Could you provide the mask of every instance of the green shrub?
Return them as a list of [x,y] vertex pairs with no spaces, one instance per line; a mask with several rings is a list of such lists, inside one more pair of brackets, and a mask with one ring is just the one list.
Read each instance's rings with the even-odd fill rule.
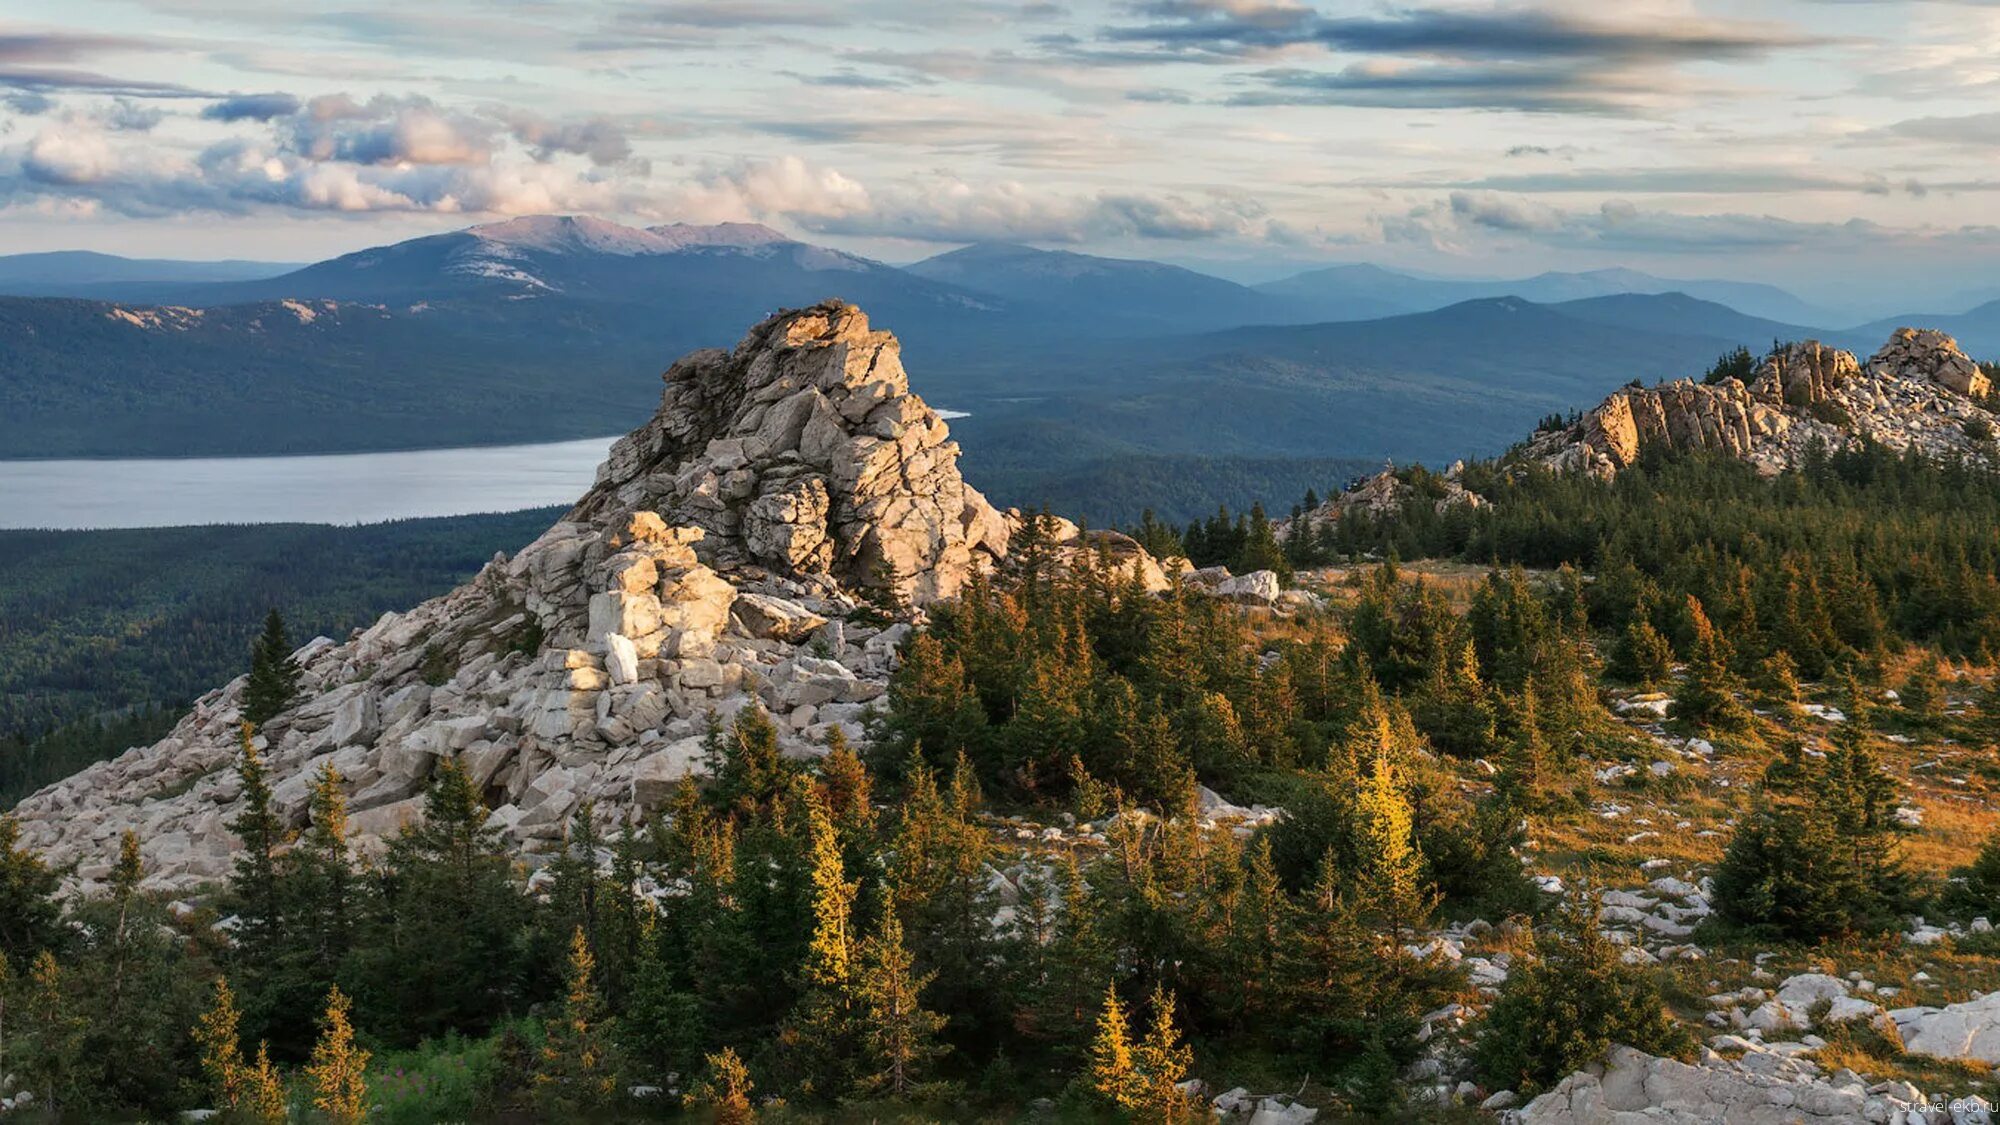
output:
[[1612,1045],[1625,1045],[1651,1054],[1684,1057],[1694,1049],[1694,1037],[1670,1015],[1658,984],[1648,971],[1624,964],[1620,947],[1605,937],[1597,921],[1595,896],[1577,895],[1567,902],[1552,930],[1536,935],[1536,955],[1519,966],[1486,1017],[1474,1045],[1474,1061],[1485,1084],[1531,1096],[1588,1063],[1600,1060]]

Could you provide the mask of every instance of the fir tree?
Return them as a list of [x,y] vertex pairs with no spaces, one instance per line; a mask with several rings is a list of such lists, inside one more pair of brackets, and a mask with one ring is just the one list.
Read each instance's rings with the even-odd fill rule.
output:
[[793,1063],[800,1092],[808,1097],[824,1100],[837,1097],[851,1086],[858,1027],[855,943],[852,937],[854,900],[859,884],[848,880],[837,834],[817,791],[808,788],[805,801],[810,854],[811,939],[797,977],[801,997],[782,1030],[779,1042]]
[[1586,1064],[1599,1061],[1613,1044],[1624,1045],[1658,1055],[1685,1055],[1693,1049],[1693,1038],[1673,1018],[1653,977],[1623,962],[1623,947],[1609,940],[1600,929],[1597,904],[1591,896],[1576,895],[1567,903],[1553,931],[1538,936],[1536,954],[1513,973],[1486,1018],[1473,1047],[1476,1063],[1487,1084],[1533,1095]]
[[1612,673],[1640,687],[1650,689],[1665,684],[1671,673],[1673,651],[1666,638],[1644,617],[1634,617],[1622,634],[1614,655]]
[[1941,671],[1935,658],[1926,653],[1915,663],[1898,692],[1898,701],[1904,713],[1914,725],[1926,727],[1937,724],[1944,717],[1945,701]]
[[920,1092],[929,1069],[947,1049],[937,1038],[947,1019],[923,1008],[920,996],[936,975],[915,973],[913,956],[903,943],[903,928],[893,904],[884,902],[877,930],[862,944],[857,989],[862,1009],[863,1043],[866,1059],[857,1089],[865,1095],[907,1099]]
[[59,924],[60,910],[55,894],[61,879],[44,865],[40,857],[19,845],[20,825],[14,818],[0,813],[0,956],[9,956],[26,961],[39,952],[56,946],[60,936]]
[[546,1022],[546,1037],[534,1077],[536,1102],[555,1119],[586,1119],[603,1113],[613,1100],[616,1089],[616,1066],[610,1050],[609,1023],[591,978],[595,962],[581,926],[573,930],[566,972],[566,990],[561,1013]]
[[293,651],[282,616],[273,608],[268,614],[261,634],[253,644],[250,670],[242,698],[242,711],[245,722],[260,726],[287,710],[297,698],[300,670],[292,655]]
[[244,846],[234,862],[230,888],[241,922],[237,939],[248,963],[269,966],[276,958],[282,915],[276,857],[283,840],[283,826],[273,808],[265,764],[253,741],[253,727],[246,721],[239,730],[240,745],[237,769],[242,791],[242,809],[228,825]]
[[1687,662],[1687,678],[1678,695],[1674,710],[1675,716],[1697,728],[1737,729],[1748,723],[1748,713],[1736,697],[1742,686],[1730,668],[1731,650],[1708,618],[1699,600],[1690,594],[1686,603],[1686,619],[1691,640]]
[[311,1084],[313,1106],[328,1121],[336,1125],[360,1125],[367,1113],[366,1067],[371,1055],[357,1045],[349,1016],[351,1001],[336,987],[329,991],[320,1037],[313,1049],[305,1073]]

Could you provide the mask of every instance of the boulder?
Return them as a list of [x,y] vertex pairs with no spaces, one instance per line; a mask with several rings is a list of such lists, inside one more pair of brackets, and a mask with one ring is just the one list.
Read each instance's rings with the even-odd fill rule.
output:
[[1906,1049],[1912,1052],[1946,1058],[1969,1058],[2000,1066],[2000,991],[1974,1000],[1933,1009],[1899,1009],[1895,1014]]
[[1243,575],[1226,578],[1213,586],[1213,592],[1216,597],[1240,603],[1270,605],[1282,591],[1277,573],[1268,570],[1258,570]]

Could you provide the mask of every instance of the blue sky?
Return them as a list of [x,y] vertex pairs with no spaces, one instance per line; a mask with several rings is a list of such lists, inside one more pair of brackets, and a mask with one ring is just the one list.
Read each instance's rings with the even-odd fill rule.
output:
[[1724,276],[1775,282],[1823,299],[1889,286],[1930,299],[2000,283],[2000,5],[1996,0],[1483,0],[1386,4],[1295,0],[1142,0],[1096,3],[743,0],[739,3],[506,0],[281,5],[247,0],[9,0],[0,13],[0,251],[85,247],[138,255],[307,259],[507,215],[564,211],[639,222],[749,220],[893,261],[990,238],[1203,264],[1242,277],[1337,260],[1486,276],[1623,264],[1673,276]]

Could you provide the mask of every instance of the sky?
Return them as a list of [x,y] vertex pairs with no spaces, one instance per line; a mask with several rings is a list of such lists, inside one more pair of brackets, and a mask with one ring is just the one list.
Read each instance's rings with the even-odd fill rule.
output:
[[1253,281],[1324,263],[1364,261],[1442,274],[1492,276],[1625,265],[1668,276],[1764,280],[1828,302],[1889,289],[1934,303],[2000,287],[2000,0],[1342,0],[910,1],[345,0],[338,4],[227,0],[5,0],[0,5],[0,252],[82,248],[138,256],[306,260],[516,214],[581,213],[629,222],[757,220],[806,239],[898,262],[986,239],[1185,263]]

